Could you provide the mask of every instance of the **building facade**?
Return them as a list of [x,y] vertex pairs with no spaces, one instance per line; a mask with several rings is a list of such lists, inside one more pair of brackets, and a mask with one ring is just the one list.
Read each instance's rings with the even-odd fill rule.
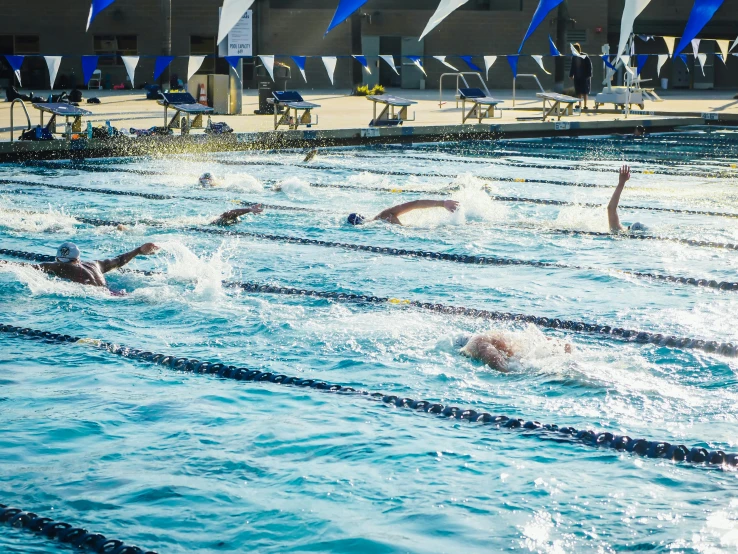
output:
[[[417,39],[437,6],[439,0],[369,0],[359,12],[324,36],[339,0],[256,0],[253,7],[253,54],[272,54],[292,68],[291,86],[303,89],[349,89],[358,82],[406,88],[438,88],[441,75],[453,71],[429,56],[448,56],[447,61],[462,71],[470,70],[458,55],[473,55],[473,62],[484,69],[483,55],[516,54],[539,0],[471,0],[451,15],[421,41]],[[83,83],[80,55],[98,54],[104,87],[127,82],[127,76],[119,55],[141,55],[135,85],[153,81],[154,56],[165,54],[177,55],[168,72],[186,77],[188,55],[210,55],[198,73],[227,73],[227,62],[215,57],[218,13],[222,0],[119,0],[100,14],[85,33],[89,4],[85,1],[62,3],[52,0],[37,0],[31,8],[20,2],[6,2],[0,9],[0,54],[65,55],[60,68],[57,89]],[[603,63],[595,58],[606,44],[616,48],[624,0],[566,0],[567,14],[555,9],[526,43],[522,54],[549,54],[548,36],[555,38],[562,53],[569,53],[568,43],[578,42],[593,57],[595,72],[593,88],[597,92],[603,79]],[[709,55],[705,78],[690,58],[686,67],[680,60],[667,62],[661,76],[669,78],[674,86],[686,88],[738,88],[738,58],[732,57],[726,66]],[[653,0],[636,22],[635,33],[677,36],[683,31],[693,0]],[[733,40],[738,32],[738,0],[727,0],[700,37]],[[30,57],[25,59],[22,74],[24,88],[46,89],[50,86],[44,58]],[[548,76],[529,55],[520,57],[519,74],[536,74],[545,88],[553,88],[556,74],[554,58],[543,57]],[[289,55],[312,56],[332,55],[339,56],[333,87],[320,58],[307,58],[305,84]],[[505,59],[500,57],[490,70],[487,81],[489,88],[510,89],[513,75]],[[257,58],[244,59],[244,87],[255,88],[264,75]],[[637,53],[667,53],[663,40],[636,41]],[[0,56],[0,86],[12,81],[12,70]],[[353,53],[367,55],[373,73],[369,74],[350,57]],[[425,75],[404,57],[409,55],[424,56]],[[656,58],[652,58],[644,69],[643,78],[656,79]],[[393,55],[400,75],[376,57],[381,54]],[[535,87],[532,78],[519,77],[518,87]],[[700,52],[713,52],[715,42],[705,41]],[[455,86],[455,79],[446,77],[444,86]],[[569,69],[560,62],[559,77]]]

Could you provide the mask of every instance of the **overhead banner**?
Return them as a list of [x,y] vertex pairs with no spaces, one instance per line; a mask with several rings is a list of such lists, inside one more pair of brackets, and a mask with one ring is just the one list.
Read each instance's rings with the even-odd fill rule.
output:
[[419,40],[421,40],[431,31],[437,26],[449,15],[458,8],[467,2],[469,0],[441,0],[438,7],[424,29],[420,36]]
[[325,33],[326,36],[332,29],[340,24],[350,17],[351,15],[367,2],[367,0],[341,0]]
[[97,16],[101,12],[106,8],[110,6],[116,0],[92,0],[86,28],[87,32],[92,22]]
[[204,62],[205,56],[189,56],[188,62],[187,77],[188,83],[200,68]]
[[20,86],[22,86],[20,70],[23,64],[24,56],[18,55],[5,55],[5,57],[12,69],[17,79]]
[[92,55],[83,55],[81,61],[83,72],[83,81],[85,86],[87,86],[94,72],[97,68],[98,60],[98,56]]
[[224,0],[220,13],[218,32],[217,44],[220,44],[227,36],[231,30],[243,17],[255,0]]
[[134,80],[135,70],[139,62],[140,56],[121,56],[121,58],[125,67],[130,80],[132,88],[135,87]]
[[433,56],[433,58],[437,60],[445,66],[449,68],[455,72],[459,72],[459,70],[455,67],[446,61],[446,56]]
[[543,56],[541,55],[532,55],[531,57],[536,61],[541,68],[546,74],[551,75],[551,73],[547,70],[543,64]]
[[274,55],[258,55],[263,65],[269,74],[273,82],[274,80],[274,71],[273,73],[274,65]]
[[627,46],[628,41],[633,30],[635,20],[649,4],[652,0],[626,0],[624,10],[621,21],[621,31],[618,49],[616,55],[620,56],[624,54]]
[[155,81],[160,77],[163,72],[167,69],[174,59],[174,56],[158,56],[155,61],[155,65],[153,79]]
[[561,56],[561,54],[550,35],[549,36],[549,43],[550,55],[553,56],[557,56],[555,57]]
[[399,76],[399,72],[396,67],[394,59],[392,55],[379,55],[379,58],[385,61],[392,69]]
[[697,36],[707,23],[711,20],[715,13],[720,7],[725,0],[696,0],[689,17],[685,30],[675,51],[677,55],[681,54],[688,44]]
[[497,59],[497,56],[484,56],[485,67],[487,80],[489,79],[489,71],[492,66],[493,66]]
[[247,56],[249,57],[253,55],[253,20],[252,16],[253,12],[248,9],[241,18],[236,23],[227,34],[227,56]]
[[333,56],[324,56],[321,58],[323,62],[329,77],[332,85],[334,84],[334,75],[337,62],[337,57]]
[[480,72],[481,74],[482,70],[480,67],[473,63],[472,56],[466,55],[459,56],[467,65],[472,71]]
[[540,0],[532,20],[520,46],[518,51],[518,55],[522,51],[524,44],[545,19],[552,10],[560,5],[564,0]]
[[44,56],[47,66],[49,73],[50,87],[53,91],[54,85],[60,65],[63,56]]
[[669,58],[671,56],[663,54],[665,55],[659,55],[658,58],[657,76],[660,77],[661,70],[663,66]]
[[291,58],[298,68],[306,84],[307,82],[305,70],[306,56],[291,56]]
[[513,76],[515,80],[517,78],[518,68],[519,56],[517,55],[508,55],[507,58],[508,63],[513,73]]

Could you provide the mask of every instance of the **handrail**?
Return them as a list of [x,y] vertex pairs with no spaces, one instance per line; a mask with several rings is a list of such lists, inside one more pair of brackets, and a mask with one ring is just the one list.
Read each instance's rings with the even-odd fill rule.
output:
[[542,86],[536,74],[518,74],[513,80],[513,107],[515,107],[516,97],[516,84],[517,78],[522,77],[530,77],[534,79],[538,85],[542,93],[546,91]]
[[[466,88],[470,88],[468,83],[464,75],[474,75],[479,78],[487,96],[492,96],[480,73],[476,72],[456,72],[452,73],[445,73],[441,75],[439,82],[439,108],[441,108],[443,104],[442,96],[443,92],[443,78],[447,76],[456,76],[456,89],[459,90],[459,80],[463,81]],[[457,99],[457,107],[458,109],[458,96]]]
[[15,103],[19,101],[21,105],[26,116],[28,125],[27,130],[30,130],[32,126],[29,114],[23,100],[19,98],[17,98],[12,101],[10,109],[10,142],[14,142],[14,115],[13,117]]

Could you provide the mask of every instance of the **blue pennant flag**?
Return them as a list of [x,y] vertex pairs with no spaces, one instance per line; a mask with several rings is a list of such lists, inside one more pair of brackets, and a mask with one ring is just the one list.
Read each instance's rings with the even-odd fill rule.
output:
[[545,19],[549,13],[551,11],[563,2],[563,0],[540,0],[529,27],[525,36],[520,46],[518,53],[522,51],[524,44],[533,33]]
[[356,55],[352,56],[365,68],[368,68],[368,63],[366,57],[362,55]]
[[300,70],[303,71],[305,70],[306,56],[291,56],[291,58]]
[[693,7],[684,32],[678,45],[674,52],[675,56],[681,54],[682,52],[700,32],[711,19],[719,8],[723,4],[724,0],[696,0]]
[[549,39],[550,55],[553,56],[561,56],[560,52],[556,46],[550,35],[549,34]]
[[242,57],[238,56],[224,56],[224,58],[230,66],[231,67],[236,71],[238,71],[238,64]]
[[685,54],[681,54],[678,56],[680,60],[681,59],[689,71],[689,66],[687,57]]
[[510,66],[513,73],[513,77],[517,79],[519,56],[517,55],[508,55],[507,60]]
[[637,64],[636,75],[640,75],[643,68],[645,64],[648,60],[649,56],[644,54],[640,54],[642,55],[637,55]]
[[468,55],[463,55],[459,57],[467,64],[467,66],[473,71],[482,72],[482,69],[480,67],[473,63],[472,58],[472,56]]
[[158,56],[155,61],[155,66],[153,80],[156,81],[167,68],[171,64],[175,57],[173,56]]
[[365,4],[367,0],[340,0],[339,4],[329,25],[326,31],[326,35],[335,27],[347,19],[356,11]]
[[7,60],[14,72],[20,70],[24,60],[24,56],[20,55],[5,55],[6,60]]
[[88,16],[88,20],[86,30],[88,30],[92,22],[97,16],[101,12],[106,8],[110,6],[116,0],[92,0],[90,11]]
[[612,70],[616,70],[615,66],[611,63],[611,56],[603,55],[602,54],[601,58],[607,67]]
[[97,67],[98,61],[98,56],[92,55],[84,55],[81,60],[83,73],[84,84],[87,85]]

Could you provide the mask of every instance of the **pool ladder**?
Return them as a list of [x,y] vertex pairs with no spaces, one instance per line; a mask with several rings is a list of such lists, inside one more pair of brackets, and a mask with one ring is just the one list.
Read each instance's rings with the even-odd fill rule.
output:
[[14,140],[14,110],[15,104],[19,102],[24,112],[27,119],[27,130],[30,130],[32,126],[29,114],[23,100],[17,98],[12,101],[10,111],[10,142],[12,143]]

